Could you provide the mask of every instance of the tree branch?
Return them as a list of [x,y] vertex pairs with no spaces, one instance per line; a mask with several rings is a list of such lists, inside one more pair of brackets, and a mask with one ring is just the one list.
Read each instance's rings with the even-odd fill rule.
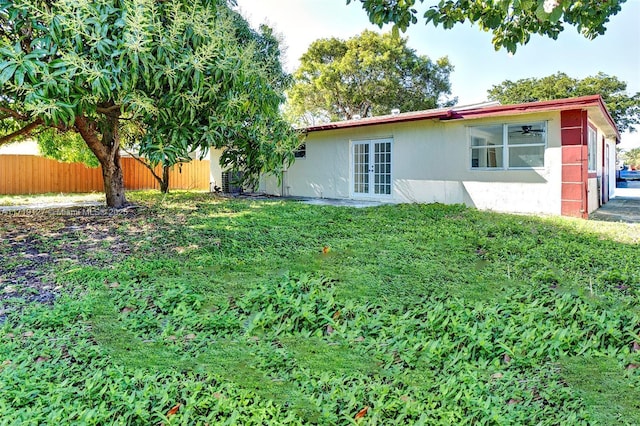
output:
[[156,175],[154,168],[148,163],[138,156],[129,151],[125,148],[123,146],[122,150],[128,154],[137,161],[149,169],[154,178],[161,184],[162,182],[162,177],[161,179],[157,173]]
[[106,148],[101,142],[98,137],[98,134],[94,124],[93,126],[84,115],[77,115],[75,119],[74,126],[83,138],[85,142],[90,149],[96,156],[101,163],[101,164],[107,161],[109,153]]
[[19,136],[24,135],[29,133],[39,126],[43,124],[42,119],[36,119],[36,120],[22,128],[12,133],[2,137],[0,137],[0,146],[4,144],[8,143],[14,139]]
[[25,121],[29,119],[29,117],[22,114],[14,110],[8,108],[2,107],[0,107],[0,111],[3,112],[7,113],[8,115],[9,116],[15,119]]
[[112,106],[104,107],[98,106],[96,109],[97,112],[107,115],[112,116],[114,116],[116,112],[119,113],[115,116],[119,116],[120,111],[121,107],[120,105],[110,105]]

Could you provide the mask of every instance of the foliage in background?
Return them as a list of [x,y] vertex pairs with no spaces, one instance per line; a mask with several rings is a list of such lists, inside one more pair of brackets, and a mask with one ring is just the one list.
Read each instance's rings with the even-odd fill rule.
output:
[[43,127],[54,127],[61,131],[77,130],[102,165],[107,204],[116,208],[127,204],[119,159],[121,120],[136,120],[145,130],[139,152],[153,163],[171,164],[197,148],[206,149],[211,146],[226,149],[223,160],[226,167],[243,170],[249,179],[261,172],[277,171],[291,159],[297,140],[289,125],[281,118],[279,108],[284,99],[283,92],[288,77],[280,70],[277,41],[266,27],[260,32],[252,31],[238,13],[232,11],[224,0],[173,0],[158,2],[143,0],[123,0],[104,2],[61,0],[53,2],[0,0],[0,88],[4,96],[0,99],[0,109],[6,119],[21,123],[21,129],[0,138],[0,144]]
[[121,213],[115,223],[107,216],[15,215],[0,223],[0,255],[5,260],[0,277],[6,285],[0,299],[0,423],[253,424],[441,424],[640,425],[640,230],[637,226],[560,218],[538,218],[482,212],[456,205],[399,205],[362,209],[310,205],[278,201],[224,200],[208,194],[176,194],[165,197],[149,192],[129,194],[141,208]]
[[488,90],[489,99],[499,101],[504,104],[541,101],[597,94],[601,95],[618,128],[621,132],[626,130],[635,131],[640,122],[640,92],[631,95],[627,95],[627,83],[619,80],[616,76],[609,76],[601,72],[594,76],[589,76],[583,79],[573,78],[562,72],[557,72],[556,74],[540,78],[528,78],[515,81],[506,80]]
[[634,148],[620,154],[619,153],[620,158],[625,165],[633,166],[636,169],[640,169],[640,148]]
[[[153,106],[154,112],[141,119],[143,133],[138,143],[140,154],[154,166],[158,164],[165,166],[187,161],[196,149],[204,156],[209,147],[222,148],[221,164],[223,168],[244,171],[243,178],[254,183],[261,173],[278,172],[293,159],[292,152],[298,141],[289,124],[281,117],[279,108],[284,101],[284,92],[292,79],[282,68],[278,39],[269,27],[262,25],[258,31],[252,29],[240,14],[232,11],[210,9],[205,13],[195,10],[174,20],[169,31],[175,36],[171,41],[160,46],[157,54],[162,72],[145,82],[150,92],[157,94],[157,101]],[[198,20],[217,22],[214,34],[210,33],[214,28],[193,27],[193,16],[198,16]],[[184,40],[177,34],[192,34],[193,51],[183,48]],[[188,112],[178,124],[172,116],[176,105]],[[166,64],[168,57],[174,63],[186,65],[179,70]],[[201,41],[203,31],[209,31],[209,41]]]
[[88,147],[80,135],[71,131],[61,132],[54,128],[50,128],[35,134],[40,152],[44,157],[68,163],[82,163],[90,167],[98,167],[100,164],[98,160]]
[[322,119],[333,121],[351,119],[356,115],[363,117],[389,114],[392,109],[397,108],[404,112],[428,109],[454,104],[455,100],[447,99],[451,92],[449,76],[453,69],[446,56],[434,61],[423,55],[419,55],[407,46],[407,39],[390,34],[381,34],[371,31],[366,31],[345,41],[337,38],[321,39],[313,42],[306,53],[301,58],[301,65],[294,75],[295,83],[289,92],[289,113],[298,121],[309,124]]
[[[5,111],[0,106],[0,136],[10,134],[20,129],[19,123],[15,120],[13,118],[9,112]],[[17,136],[12,141],[19,141],[25,138]],[[2,98],[0,96],[0,103]],[[4,145],[1,142],[0,145]]]
[[[121,144],[122,150],[137,161],[144,166],[158,183],[160,191],[165,194],[169,192],[170,184],[170,171],[171,167],[176,166],[181,167],[181,163],[187,163],[191,161],[192,157],[183,153],[170,159],[168,158],[156,158],[154,163],[140,154],[141,144],[146,135],[146,130],[142,123],[132,120],[128,120],[123,122],[120,127],[121,135]],[[206,151],[200,150],[201,155],[199,159],[203,159]],[[161,164],[161,173],[156,172],[157,166]],[[195,152],[190,154],[195,156]]]
[[[519,45],[527,44],[534,33],[549,37],[555,40],[567,25],[575,27],[581,35],[589,39],[604,34],[609,18],[619,12],[626,0],[499,0],[440,0],[430,7],[422,14],[426,24],[442,25],[446,30],[467,21],[478,26],[481,30],[493,33],[492,42],[496,50],[504,47],[510,52],[515,53]],[[359,0],[371,22],[380,26],[390,23],[394,24],[394,29],[405,31],[409,26],[418,22],[418,6],[425,0],[404,0],[391,2],[387,0]],[[346,0],[347,4],[359,2],[353,0]]]

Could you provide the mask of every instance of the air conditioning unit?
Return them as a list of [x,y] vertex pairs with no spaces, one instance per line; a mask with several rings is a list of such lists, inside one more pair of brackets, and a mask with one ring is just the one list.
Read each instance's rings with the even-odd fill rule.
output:
[[240,183],[242,180],[243,172],[239,171],[222,171],[222,192],[228,194],[239,194],[243,192],[243,189]]

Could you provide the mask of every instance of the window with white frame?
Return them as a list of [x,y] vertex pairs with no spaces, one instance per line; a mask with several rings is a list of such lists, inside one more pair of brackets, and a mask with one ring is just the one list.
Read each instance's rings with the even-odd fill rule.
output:
[[597,131],[589,126],[588,131],[588,171],[592,172],[596,172],[597,166]]
[[506,124],[470,127],[471,169],[526,169],[544,167],[544,154],[546,146],[546,122],[534,122],[522,124]]

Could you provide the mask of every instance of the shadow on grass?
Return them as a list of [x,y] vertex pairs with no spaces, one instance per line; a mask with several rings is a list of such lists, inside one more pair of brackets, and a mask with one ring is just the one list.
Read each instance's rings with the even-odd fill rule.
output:
[[[154,196],[140,195],[138,201],[150,207],[131,216],[98,224],[68,218],[62,227],[57,217],[20,225],[17,230],[9,223],[0,225],[0,232],[18,239],[0,252],[15,259],[30,253],[11,253],[10,247],[22,247],[20,237],[38,234],[31,249],[75,257],[78,262],[59,262],[55,256],[47,264],[58,283],[91,305],[87,320],[92,326],[92,334],[111,360],[132,370],[208,372],[283,407],[295,407],[308,422],[324,418],[312,400],[317,390],[305,390],[309,376],[328,375],[348,378],[351,375],[385,384],[387,371],[380,366],[381,355],[389,363],[402,358],[404,349],[420,360],[406,376],[415,382],[408,386],[429,388],[431,380],[453,377],[421,358],[427,349],[413,341],[398,351],[389,346],[415,338],[414,331],[425,327],[402,313],[421,310],[427,318],[435,308],[429,301],[454,299],[453,306],[438,306],[447,324],[441,323],[441,334],[453,337],[441,342],[451,347],[442,353],[431,347],[440,357],[453,359],[466,351],[466,345],[478,344],[477,353],[490,354],[481,362],[507,369],[503,360],[505,349],[495,344],[516,327],[541,328],[529,335],[543,340],[540,336],[557,336],[553,327],[573,323],[576,313],[567,308],[561,314],[554,297],[586,301],[575,308],[593,313],[583,316],[592,322],[607,313],[607,319],[624,320],[634,308],[638,312],[640,250],[634,242],[637,237],[622,225],[483,213],[462,206],[398,205],[363,209],[308,205],[293,202],[223,200],[205,194],[179,195],[160,200]],[[401,326],[386,331],[370,353],[348,342],[326,340],[327,329],[319,328],[320,336],[299,334],[256,336],[244,332],[249,313],[242,312],[229,320],[223,314],[248,295],[247,292],[276,285],[285,274],[328,277],[335,287],[333,296],[340,303],[378,307],[389,323],[394,321]],[[639,395],[629,390],[636,379],[628,377],[617,360],[602,362],[580,357],[561,359],[563,376],[576,393],[580,392],[590,415],[603,421],[637,418],[638,406],[631,401]],[[487,322],[482,344],[473,339],[479,334],[470,330],[493,314],[494,323]],[[527,414],[525,404],[508,404],[499,415],[512,415],[512,410]],[[536,323],[516,325],[508,315],[523,315]],[[453,321],[446,309],[458,309],[470,317]],[[540,356],[542,363],[557,361],[555,353]],[[84,261],[100,250],[100,262]],[[10,324],[20,324],[17,314],[7,318]],[[609,411],[597,418],[597,410],[608,405]],[[1,271],[0,279],[10,279],[11,271]],[[504,319],[496,306],[506,306]],[[626,345],[631,337],[615,338]],[[629,396],[622,398],[616,392],[619,388]],[[538,290],[541,302],[530,296]],[[407,400],[393,401],[401,407]],[[15,269],[20,262],[6,264]],[[438,332],[428,338],[436,342]],[[525,316],[529,307],[535,315]]]

